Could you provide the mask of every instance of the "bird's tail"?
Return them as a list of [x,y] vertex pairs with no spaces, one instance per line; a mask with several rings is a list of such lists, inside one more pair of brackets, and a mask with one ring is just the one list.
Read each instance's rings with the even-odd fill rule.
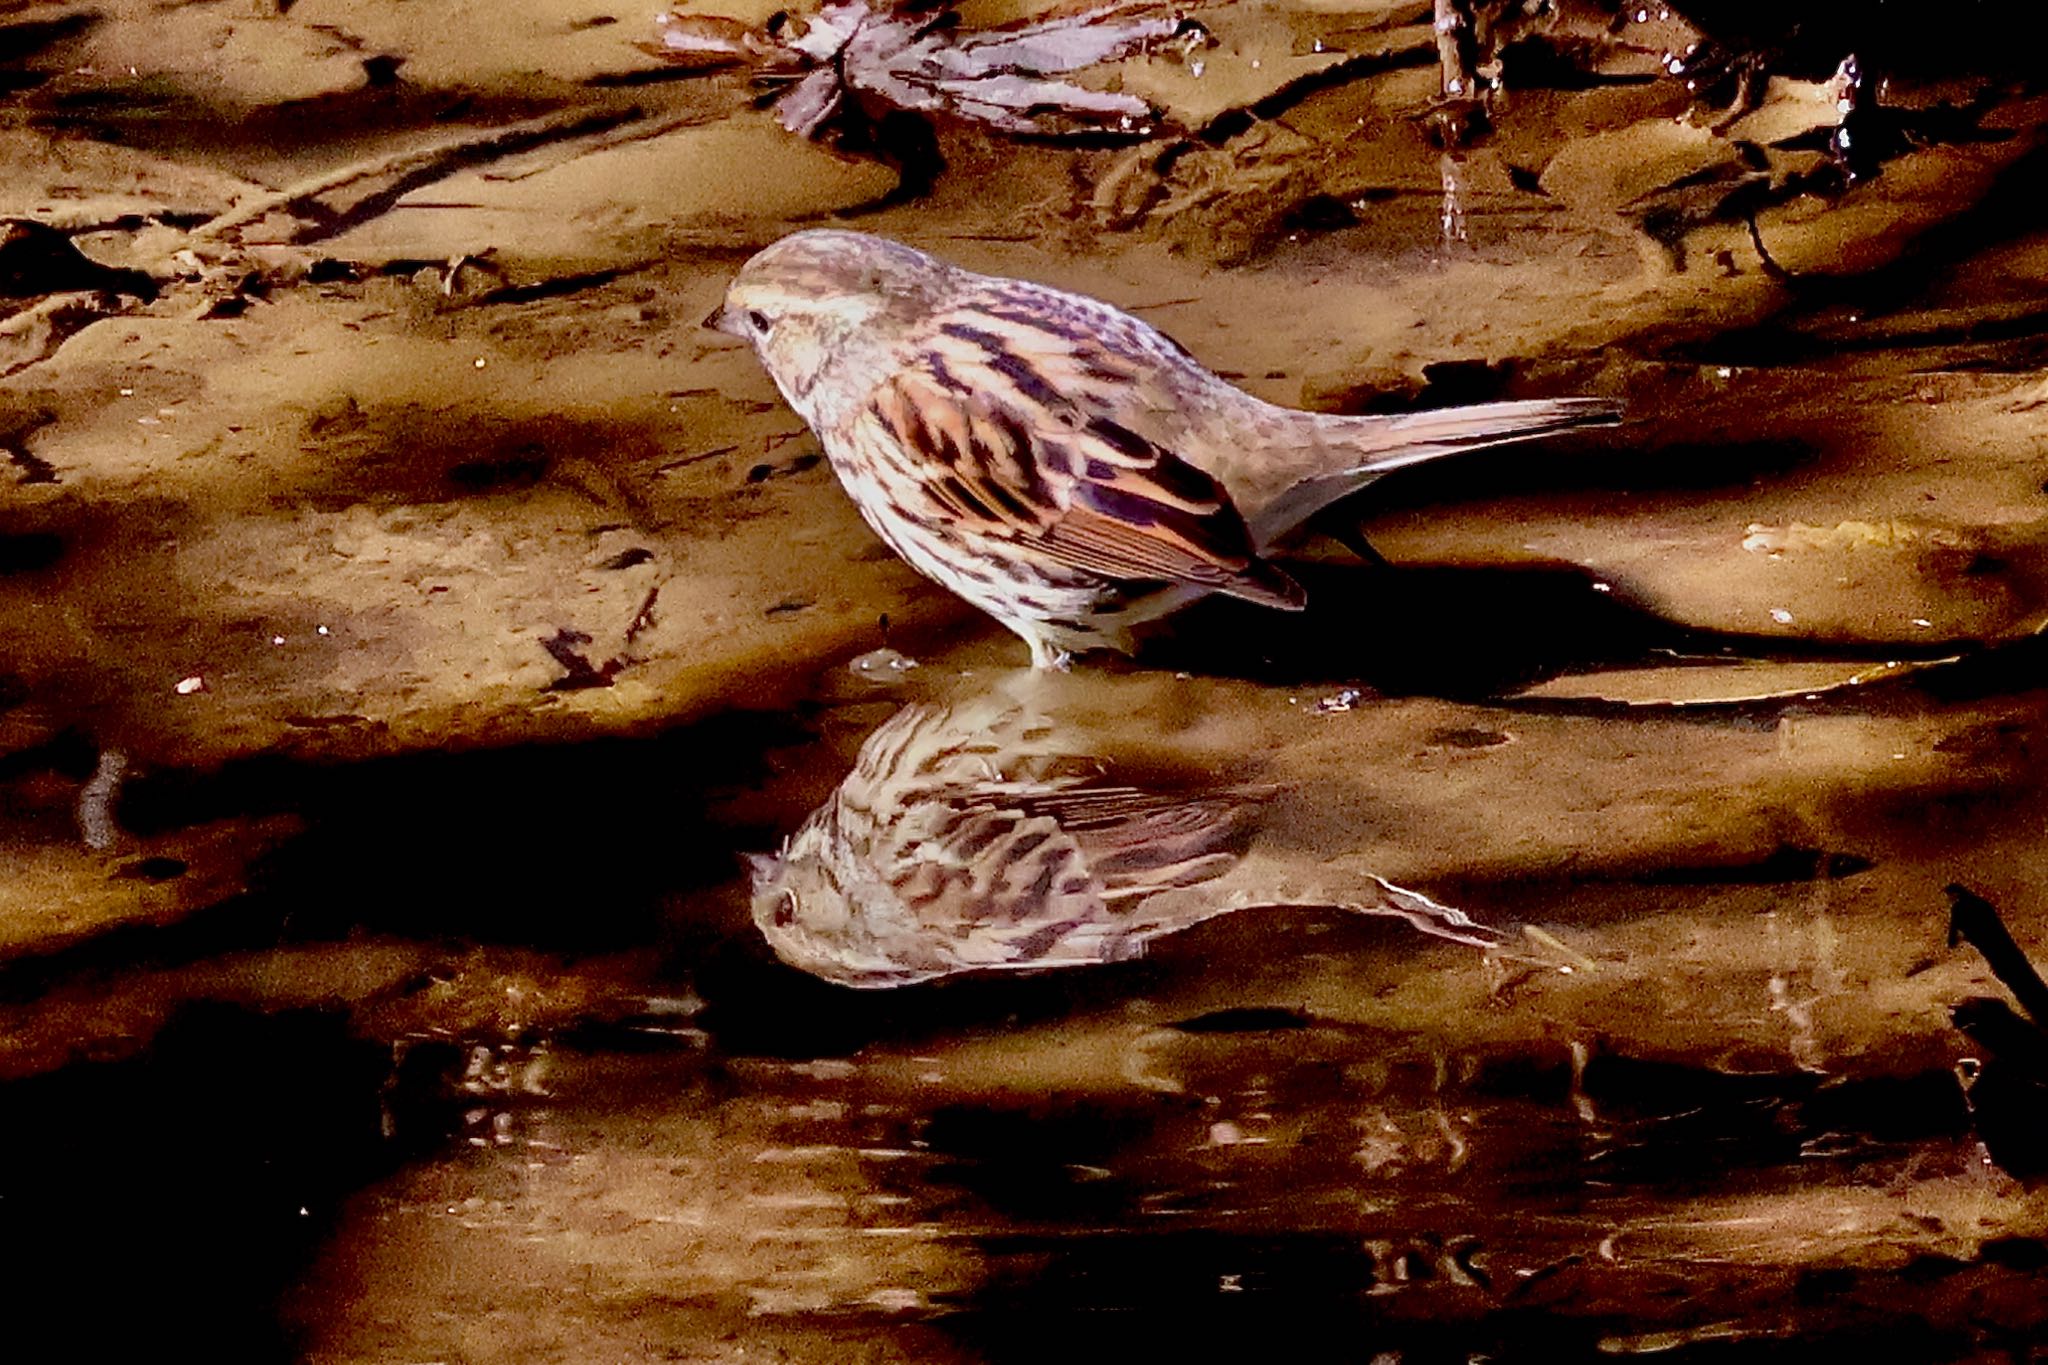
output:
[[1314,419],[1314,442],[1321,450],[1317,463],[1325,470],[1289,485],[1248,517],[1257,544],[1263,549],[1299,526],[1316,512],[1392,470],[1479,448],[1538,438],[1618,422],[1622,412],[1620,403],[1595,397],[1493,403],[1396,415]]

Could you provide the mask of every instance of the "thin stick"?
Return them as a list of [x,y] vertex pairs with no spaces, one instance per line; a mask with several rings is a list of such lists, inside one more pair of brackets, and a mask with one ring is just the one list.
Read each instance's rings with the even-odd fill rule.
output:
[[[192,229],[187,238],[192,242],[212,240],[276,212],[298,211],[320,197],[359,182],[383,176],[399,176],[412,188],[472,165],[521,152],[546,143],[601,133],[643,118],[641,109],[631,107],[620,110],[595,111],[575,110],[497,128],[484,134],[400,152],[333,170],[325,174],[241,203]],[[298,242],[326,233],[329,225],[321,224],[291,238]]]
[[1945,888],[1952,899],[1950,946],[1960,940],[1969,942],[1984,958],[1994,975],[2010,990],[2024,1011],[2039,1026],[2048,1026],[2048,986],[2010,934],[1995,906],[1958,883]]

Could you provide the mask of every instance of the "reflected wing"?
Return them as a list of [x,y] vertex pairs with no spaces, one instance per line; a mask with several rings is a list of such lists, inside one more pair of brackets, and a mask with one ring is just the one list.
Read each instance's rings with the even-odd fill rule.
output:
[[1032,348],[1065,347],[1056,364],[1025,360],[1018,341],[958,319],[939,327],[952,343],[879,386],[865,415],[882,439],[876,449],[902,451],[898,470],[927,500],[923,511],[990,537],[1014,540],[1056,563],[1118,579],[1152,580],[1193,585],[1288,609],[1303,605],[1303,592],[1285,573],[1257,558],[1249,530],[1225,489],[1201,470],[1106,415],[1114,406],[1115,388],[1094,404],[1054,387],[1047,377],[1089,371],[1085,358],[1071,353],[1084,342],[1032,334]]
[[1178,797],[1125,788],[1080,788],[1021,798],[1020,808],[1051,816],[1078,848],[1112,912],[1120,911],[1158,890],[1196,885],[1220,875],[1242,857],[1250,837],[1256,803],[1234,796]]
[[1131,933],[1157,930],[1143,915],[1147,900],[1160,891],[1199,884],[1224,874],[1241,857],[1251,831],[1247,804],[1223,798],[1176,799],[1124,789],[954,792],[936,795],[906,816],[900,833],[908,836],[889,874],[892,887],[921,930],[946,939],[958,960],[991,967],[1021,967],[1113,959],[1127,954]]
[[872,735],[836,802],[840,830],[861,835],[847,850],[885,883],[906,917],[902,927],[944,945],[944,955],[967,965],[1020,968],[1124,956],[1127,936],[1146,927],[1142,907],[1153,893],[1209,881],[1235,865],[1249,843],[1258,798],[1248,792],[1183,797],[1050,775],[1060,754],[1049,727],[1019,708],[993,718],[972,707],[967,715],[909,707]]

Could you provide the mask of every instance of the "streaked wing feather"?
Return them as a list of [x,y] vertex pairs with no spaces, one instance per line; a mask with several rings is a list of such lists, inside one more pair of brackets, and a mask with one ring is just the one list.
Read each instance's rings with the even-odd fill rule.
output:
[[1030,346],[1064,352],[1043,370],[1023,365],[1005,337],[973,324],[1006,325],[969,313],[940,329],[963,346],[898,373],[877,388],[869,412],[907,452],[920,489],[933,510],[976,532],[1028,544],[1055,562],[1115,579],[1185,583],[1290,608],[1302,604],[1302,592],[1283,572],[1257,559],[1249,530],[1225,489],[1206,473],[1095,409],[1046,382],[1042,373],[1110,372],[1113,356],[1096,361],[1083,338],[1032,332]]
[[1254,830],[1258,801],[1234,795],[1180,796],[1121,788],[1078,790],[1031,798],[1021,805],[1053,815],[1080,850],[1102,896],[1116,912],[1157,891],[1199,884],[1224,873],[1243,856]]
[[1087,506],[1075,506],[1045,532],[1042,547],[1047,556],[1070,566],[1120,577],[1192,584],[1223,591],[1234,591],[1279,606],[1297,606],[1303,599],[1299,588],[1277,570],[1261,573],[1268,568],[1248,555],[1224,557],[1149,510],[1140,511],[1126,502],[1123,515],[1148,517],[1146,522],[1129,521]]
[[1233,797],[1173,797],[1128,788],[1009,790],[936,790],[892,831],[891,849],[876,861],[905,908],[925,930],[948,941],[959,958],[993,966],[1092,958],[1099,944],[1117,936],[1153,893],[1210,881],[1236,865],[1250,837],[1254,803]]

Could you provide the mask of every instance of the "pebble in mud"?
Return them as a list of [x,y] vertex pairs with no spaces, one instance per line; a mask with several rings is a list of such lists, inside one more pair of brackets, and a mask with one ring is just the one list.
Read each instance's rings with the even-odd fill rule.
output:
[[848,670],[862,680],[881,685],[891,685],[902,680],[905,675],[920,666],[918,661],[892,648],[883,647],[863,653],[849,662]]

